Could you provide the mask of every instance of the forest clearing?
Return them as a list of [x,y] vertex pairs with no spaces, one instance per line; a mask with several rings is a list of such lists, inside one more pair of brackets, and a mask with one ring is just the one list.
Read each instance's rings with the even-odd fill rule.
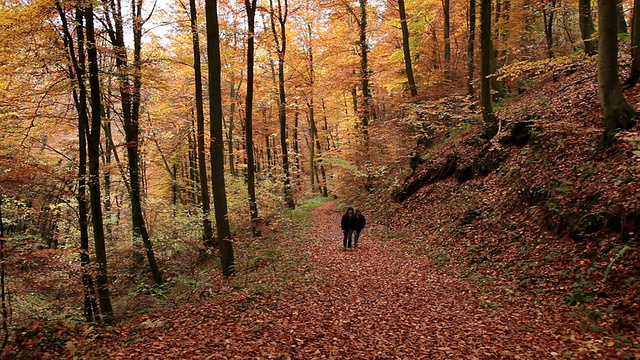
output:
[[[232,0],[148,1],[8,0],[0,4],[0,353],[2,359],[415,359],[640,359],[640,136],[637,123],[640,98],[640,0],[492,0]],[[363,230],[356,249],[342,241]]]

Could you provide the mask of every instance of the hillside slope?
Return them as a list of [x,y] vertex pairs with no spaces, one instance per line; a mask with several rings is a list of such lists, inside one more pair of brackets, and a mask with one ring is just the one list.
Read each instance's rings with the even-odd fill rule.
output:
[[[440,100],[438,106],[459,103],[457,116],[431,116],[425,104],[408,105],[412,127],[419,136],[413,158],[392,171],[397,175],[412,171],[403,181],[382,196],[393,199],[392,206],[375,206],[387,200],[370,199],[368,205],[379,222],[396,235],[412,239],[418,250],[428,252],[444,269],[489,285],[490,290],[530,295],[533,302],[548,301],[573,308],[575,318],[585,330],[635,337],[640,329],[640,254],[637,237],[640,226],[640,138],[638,126],[620,135],[620,141],[604,152],[597,150],[603,127],[597,96],[597,79],[594,62],[588,61],[572,65],[570,71],[542,79],[496,113],[505,125],[492,141],[482,140],[481,123],[460,97]],[[630,105],[640,109],[640,85],[625,92]]]

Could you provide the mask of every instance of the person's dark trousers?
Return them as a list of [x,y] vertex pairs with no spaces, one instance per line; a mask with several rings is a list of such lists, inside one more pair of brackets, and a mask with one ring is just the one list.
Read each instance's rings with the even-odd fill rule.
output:
[[358,244],[359,237],[360,235],[360,231],[356,231],[356,235],[354,239],[354,242],[353,247],[356,248],[357,248]]
[[351,248],[351,239],[348,239],[349,230],[345,230],[343,231],[344,233],[343,244],[344,248]]

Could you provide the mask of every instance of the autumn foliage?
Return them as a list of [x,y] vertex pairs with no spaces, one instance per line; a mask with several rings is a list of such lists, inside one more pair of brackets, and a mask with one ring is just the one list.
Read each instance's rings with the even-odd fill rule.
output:
[[[632,358],[640,356],[639,318],[640,138],[637,125],[640,22],[637,4],[627,0],[611,3],[510,0],[380,1],[376,0],[146,1],[9,0],[0,5],[0,305],[3,357],[24,358]],[[356,252],[341,252],[338,220],[347,205],[364,209],[369,225]]]

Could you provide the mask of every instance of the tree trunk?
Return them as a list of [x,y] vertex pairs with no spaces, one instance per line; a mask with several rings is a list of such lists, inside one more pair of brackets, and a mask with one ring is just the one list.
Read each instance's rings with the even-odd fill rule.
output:
[[235,273],[235,264],[231,233],[229,224],[224,172],[224,143],[222,127],[223,122],[221,84],[221,61],[219,27],[217,11],[217,0],[208,0],[206,6],[207,52],[209,63],[208,69],[209,79],[210,138],[213,198],[214,202],[216,225],[219,242],[221,264],[223,276],[227,277]]
[[245,114],[245,132],[247,167],[247,182],[249,198],[249,205],[251,217],[252,231],[254,235],[259,235],[257,228],[258,218],[259,220],[258,210],[256,201],[255,184],[254,144],[253,137],[253,108],[254,76],[255,16],[257,0],[245,0],[245,7],[247,15],[248,27],[247,66],[247,82]]
[[107,268],[107,261],[103,219],[99,175],[100,160],[99,155],[101,120],[102,108],[101,110],[100,86],[97,51],[93,18],[93,6],[89,2],[84,9],[86,22],[88,70],[91,99],[91,126],[85,126],[85,134],[87,141],[89,168],[89,178],[88,185],[90,193],[91,216],[93,228],[96,261],[98,265],[96,281],[100,310],[103,321],[108,324],[113,323],[113,310],[111,304]]
[[230,95],[229,125],[227,133],[228,151],[228,156],[229,168],[231,175],[235,177],[236,175],[233,144],[234,137],[233,133],[235,125],[234,117],[235,115],[235,103],[236,99],[234,74],[231,74]]
[[628,129],[636,124],[634,118],[636,113],[627,102],[625,98],[619,81],[618,64],[617,58],[618,50],[618,39],[617,8],[616,3],[611,0],[598,0],[598,28],[599,32],[598,51],[598,89],[599,101],[605,116],[605,129],[601,145],[605,148],[609,147],[613,143],[615,132],[624,129]]
[[617,31],[620,35],[620,33],[624,33],[624,34],[628,33],[627,24],[624,13],[624,9],[622,0],[617,0]]
[[[71,63],[69,72],[70,80],[75,86],[73,92],[74,101],[78,115],[78,149],[79,153],[78,160],[78,192],[76,196],[78,203],[78,215],[80,234],[80,258],[82,270],[82,279],[84,299],[83,309],[86,321],[96,321],[98,314],[98,309],[95,297],[95,291],[92,277],[89,271],[90,260],[89,251],[88,208],[86,191],[87,163],[87,128],[89,123],[87,103],[87,91],[85,83],[86,77],[85,41],[84,36],[84,14],[82,9],[77,8],[75,20],[78,52],[77,56],[69,29],[65,13],[59,1],[55,2],[60,17],[64,34],[64,40]],[[3,327],[7,337],[6,320],[6,313],[4,275],[4,239],[0,251],[3,257],[2,262],[2,297]],[[5,236],[3,227],[0,231],[0,237]]]
[[108,238],[112,238],[113,231],[111,221],[112,204],[111,203],[111,175],[112,149],[110,149],[109,138],[105,135],[111,132],[110,112],[106,111],[106,121],[103,125],[103,130],[105,133],[104,150],[103,154],[104,164],[103,180],[104,196],[104,212],[107,222],[105,225],[106,234]]
[[450,0],[442,0],[443,2],[444,29],[444,49],[445,71],[447,78],[450,74],[450,61],[451,55],[450,32]]
[[553,43],[553,27],[556,9],[556,0],[551,0],[550,4],[550,8],[548,8],[546,2],[544,5],[543,11],[543,18],[545,34],[547,50],[548,57],[551,58],[554,56]]
[[631,39],[631,50],[632,58],[631,73],[629,78],[627,84],[631,86],[635,85],[640,79],[640,0],[634,0],[634,5],[632,22]]
[[491,85],[489,77],[491,74],[491,54],[494,50],[492,46],[491,17],[491,0],[482,0],[481,3],[481,93],[482,113],[487,131],[485,135],[487,138],[491,138],[497,134],[498,130],[498,122],[493,111],[491,95]]
[[586,54],[591,55],[595,54],[597,47],[597,42],[594,36],[595,30],[591,8],[591,0],[579,0],[579,25],[584,46]]
[[294,121],[293,136],[293,142],[294,162],[296,167],[296,171],[301,171],[300,163],[299,140],[299,111],[297,102],[295,105]]
[[473,86],[474,74],[474,57],[476,26],[476,0],[469,0],[469,9],[468,13],[469,17],[469,33],[467,53],[467,67],[468,71],[467,86],[467,91],[468,95],[472,96],[475,94]]
[[[286,28],[286,24],[288,13],[288,1],[284,0],[284,6],[281,0],[277,0],[277,9],[274,7],[273,0],[269,0],[272,33],[278,55],[278,86],[279,94],[278,109],[280,129],[280,139],[282,154],[282,164],[284,176],[283,184],[284,190],[284,199],[288,207],[291,209],[295,208],[295,203],[293,199],[290,178],[287,138],[286,117],[286,99],[284,69],[284,65],[287,47]],[[276,19],[278,24],[276,26]]]
[[[124,40],[123,20],[121,13],[120,3],[116,4],[113,0],[109,4],[109,9],[113,16],[115,24],[108,23],[108,30],[116,55],[116,64],[119,74],[119,80],[125,136],[127,144],[127,156],[129,169],[130,187],[130,195],[134,236],[141,236],[152,276],[156,284],[163,284],[162,276],[157,264],[148,232],[146,227],[142,209],[139,152],[140,141],[139,136],[139,111],[140,103],[142,62],[141,57],[142,19],[141,15],[142,7],[142,0],[133,0],[132,5],[134,52],[133,66],[129,66],[127,62],[127,52]],[[133,73],[133,85],[129,80],[129,73]]]
[[202,75],[200,53],[200,45],[197,18],[197,9],[195,0],[190,0],[190,17],[192,37],[194,61],[195,94],[196,104],[196,127],[198,171],[199,177],[201,205],[203,213],[202,223],[203,227],[203,243],[207,246],[215,245],[216,241],[214,237],[210,215],[210,200],[206,161],[206,156],[204,132],[205,132]]
[[400,15],[402,33],[403,49],[404,59],[405,65],[405,69],[407,76],[408,84],[411,96],[416,97],[418,94],[413,71],[411,54],[410,47],[410,34],[408,28],[406,11],[405,10],[405,4],[404,0],[398,0],[399,11]]

